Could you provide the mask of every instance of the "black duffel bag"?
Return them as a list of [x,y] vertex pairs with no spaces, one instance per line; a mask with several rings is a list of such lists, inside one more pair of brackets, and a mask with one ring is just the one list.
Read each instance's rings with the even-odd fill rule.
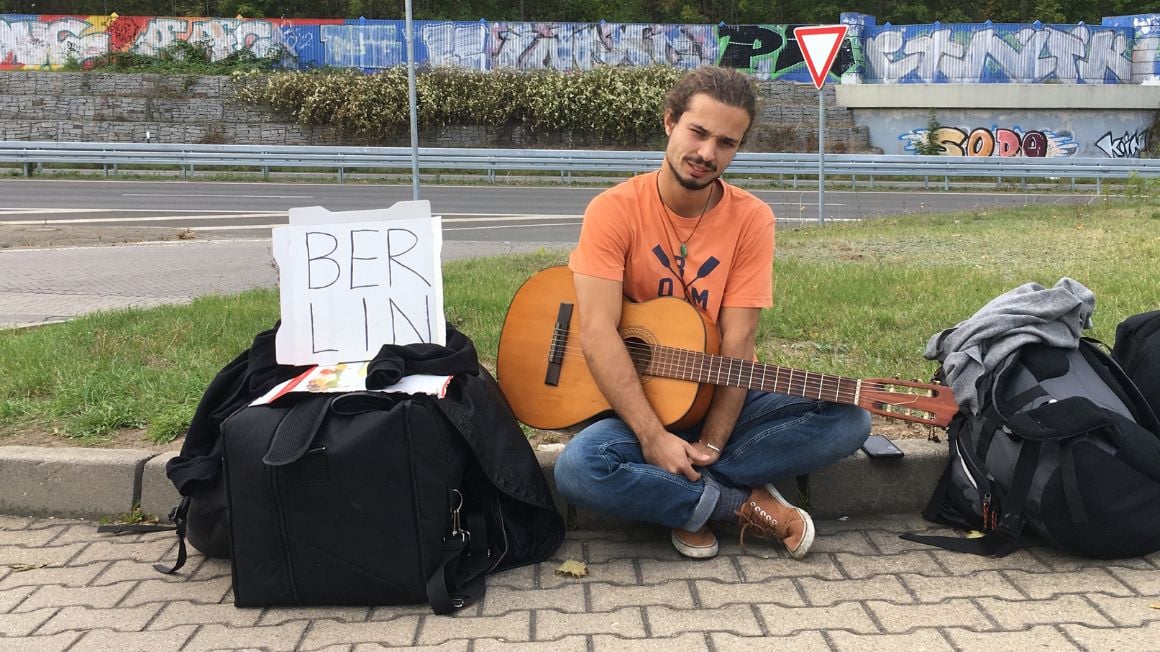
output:
[[479,468],[462,438],[431,397],[371,392],[289,395],[273,405],[249,406],[225,419],[222,430],[235,604],[240,607],[287,605],[378,605],[430,603],[436,613],[448,613],[482,597],[490,559],[484,514],[496,497],[480,479]]

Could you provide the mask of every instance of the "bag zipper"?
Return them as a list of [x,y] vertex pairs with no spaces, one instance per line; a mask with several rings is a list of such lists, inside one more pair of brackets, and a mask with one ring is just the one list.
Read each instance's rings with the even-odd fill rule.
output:
[[966,477],[975,490],[978,491],[979,487],[977,483],[974,479],[971,470],[967,465],[965,456],[963,452],[963,447],[960,439],[956,438],[956,446],[958,449],[958,453],[957,457]]
[[488,570],[489,573],[499,566],[506,556],[509,546],[503,514],[497,497],[492,503],[494,513],[498,522],[500,534],[502,538],[502,549],[496,557],[493,563]]
[[287,568],[288,578],[292,596],[295,604],[302,604],[298,591],[292,556],[288,541],[288,536],[282,496],[279,489],[278,476],[279,471],[277,467],[264,466],[268,475],[278,517],[278,522],[281,546]]

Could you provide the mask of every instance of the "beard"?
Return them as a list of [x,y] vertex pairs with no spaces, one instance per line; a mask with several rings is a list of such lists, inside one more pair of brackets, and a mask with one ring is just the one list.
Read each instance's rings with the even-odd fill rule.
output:
[[[666,161],[675,180],[684,188],[691,191],[699,191],[712,184],[718,176],[714,174],[708,178],[700,179],[689,179],[682,176],[670,158],[666,157]],[[695,157],[687,157],[684,159],[694,164],[705,168],[711,173],[717,172],[716,165],[706,163],[700,156]]]

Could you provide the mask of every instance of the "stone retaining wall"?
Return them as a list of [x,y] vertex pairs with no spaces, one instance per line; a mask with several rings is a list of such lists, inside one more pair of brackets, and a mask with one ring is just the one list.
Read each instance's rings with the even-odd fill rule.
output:
[[[152,142],[300,145],[349,145],[334,128],[297,125],[292,117],[234,102],[231,78],[220,76],[36,72],[0,72],[0,140],[145,142],[147,133]],[[763,106],[747,147],[751,151],[789,151],[812,152],[817,151],[817,93],[808,86],[774,82],[759,82]],[[581,133],[534,134],[518,125],[503,128],[459,126],[420,130],[420,145],[439,147],[527,147],[628,148],[647,145],[609,142]],[[869,131],[854,124],[851,112],[836,106],[833,89],[827,89],[827,150],[841,152],[869,152]],[[384,144],[407,147],[410,136],[403,132]]]

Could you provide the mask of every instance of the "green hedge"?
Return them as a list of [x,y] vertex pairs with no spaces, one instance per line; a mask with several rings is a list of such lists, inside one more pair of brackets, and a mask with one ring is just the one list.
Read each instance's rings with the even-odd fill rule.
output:
[[[425,127],[464,125],[504,128],[519,125],[538,133],[584,133],[607,141],[645,143],[662,137],[661,108],[664,94],[684,71],[670,66],[602,67],[580,73],[495,71],[485,72],[451,68],[424,69],[415,74],[419,124]],[[375,145],[407,131],[409,111],[406,68],[398,67],[368,75],[355,71],[278,72],[266,75],[252,73],[236,75],[238,99],[245,103],[264,106],[294,116],[301,125],[333,125],[348,139]]]

